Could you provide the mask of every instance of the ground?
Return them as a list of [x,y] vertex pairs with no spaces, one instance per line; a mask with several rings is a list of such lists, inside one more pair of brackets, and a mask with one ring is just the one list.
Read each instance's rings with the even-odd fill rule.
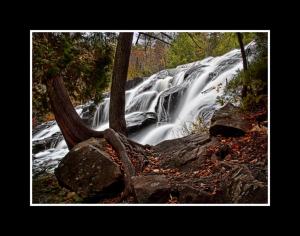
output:
[[[253,113],[247,113],[245,116],[252,125],[252,129],[244,135],[239,137],[225,137],[219,136],[215,137],[206,145],[204,150],[201,155],[201,161],[193,160],[193,164],[183,167],[165,167],[162,163],[164,158],[153,151],[149,150],[146,165],[140,168],[137,160],[131,157],[134,166],[138,169],[137,175],[152,174],[164,174],[173,186],[167,203],[182,203],[182,201],[194,201],[188,198],[184,198],[178,199],[178,189],[174,190],[174,186],[180,185],[195,189],[199,192],[203,193],[197,201],[212,202],[216,203],[221,202],[232,201],[220,197],[224,192],[224,187],[232,186],[228,185],[223,181],[230,175],[238,176],[239,173],[243,179],[243,173],[251,171],[254,181],[258,181],[266,186],[268,182],[267,175],[268,177],[268,131],[265,123],[261,123],[266,119],[266,110]],[[87,200],[82,200],[77,194],[59,186],[59,185],[53,173],[48,173],[37,176],[33,180],[33,203],[87,203]],[[89,203],[134,203],[134,198],[129,198],[122,201],[120,194],[112,198],[97,200]],[[120,165],[122,165],[113,149],[108,145],[106,150],[115,161]],[[258,197],[250,198],[258,202],[264,202],[267,197],[260,197],[261,193],[257,193]],[[234,183],[235,192],[239,187]],[[237,198],[234,200],[238,202],[241,200]],[[247,169],[239,168],[237,167],[244,167]],[[236,168],[236,172],[232,172]]]

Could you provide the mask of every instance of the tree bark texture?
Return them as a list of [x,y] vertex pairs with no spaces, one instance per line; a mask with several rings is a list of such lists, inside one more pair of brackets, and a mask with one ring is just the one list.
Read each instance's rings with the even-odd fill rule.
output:
[[[248,68],[246,55],[243,42],[242,35],[242,34],[237,32],[236,34],[237,34],[238,41],[240,46],[243,63],[243,66],[245,74],[246,77],[247,75],[247,70]],[[242,90],[242,97],[246,97],[248,90],[247,92],[247,87],[244,83]]]
[[126,127],[125,114],[125,89],[127,77],[129,61],[132,42],[133,37],[133,33],[120,33],[116,50],[113,71],[112,80],[110,101],[109,118],[109,127],[117,132],[127,135]]

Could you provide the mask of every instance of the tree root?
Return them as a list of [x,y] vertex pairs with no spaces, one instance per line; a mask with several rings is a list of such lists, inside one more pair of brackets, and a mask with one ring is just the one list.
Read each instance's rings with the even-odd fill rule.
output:
[[124,199],[128,196],[133,193],[133,187],[131,179],[131,177],[136,175],[136,172],[134,167],[127,154],[126,148],[121,140],[120,135],[112,129],[106,129],[104,132],[104,138],[110,143],[119,156],[121,162],[122,162],[124,170],[125,182],[125,188],[124,192],[122,196],[122,199]]

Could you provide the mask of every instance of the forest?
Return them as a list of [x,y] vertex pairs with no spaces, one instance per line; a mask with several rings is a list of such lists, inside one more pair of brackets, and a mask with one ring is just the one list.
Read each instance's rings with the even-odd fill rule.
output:
[[193,204],[259,204],[264,205],[269,203],[269,157],[268,152],[269,108],[269,31],[237,32],[104,32],[46,32],[32,31],[31,35],[32,95],[31,182],[32,204],[72,205],[103,204],[123,205],[138,204],[172,205]]

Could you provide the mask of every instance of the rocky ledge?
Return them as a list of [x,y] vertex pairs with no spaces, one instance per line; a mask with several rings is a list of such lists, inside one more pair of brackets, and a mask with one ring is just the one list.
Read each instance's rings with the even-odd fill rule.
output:
[[[63,159],[55,171],[56,176],[60,185],[76,193],[84,199],[92,199],[96,202],[117,203],[121,202],[134,203],[267,203],[268,197],[268,186],[267,129],[258,122],[255,114],[247,117],[238,112],[237,108],[231,105],[226,105],[214,114],[209,134],[194,134],[178,139],[165,141],[155,146],[130,145],[131,141],[126,143],[126,150],[131,161],[136,169],[136,175],[132,177],[133,194],[125,199],[120,198],[124,188],[123,167],[112,147],[103,139],[90,139],[75,146]],[[262,112],[256,116],[263,117]]]

